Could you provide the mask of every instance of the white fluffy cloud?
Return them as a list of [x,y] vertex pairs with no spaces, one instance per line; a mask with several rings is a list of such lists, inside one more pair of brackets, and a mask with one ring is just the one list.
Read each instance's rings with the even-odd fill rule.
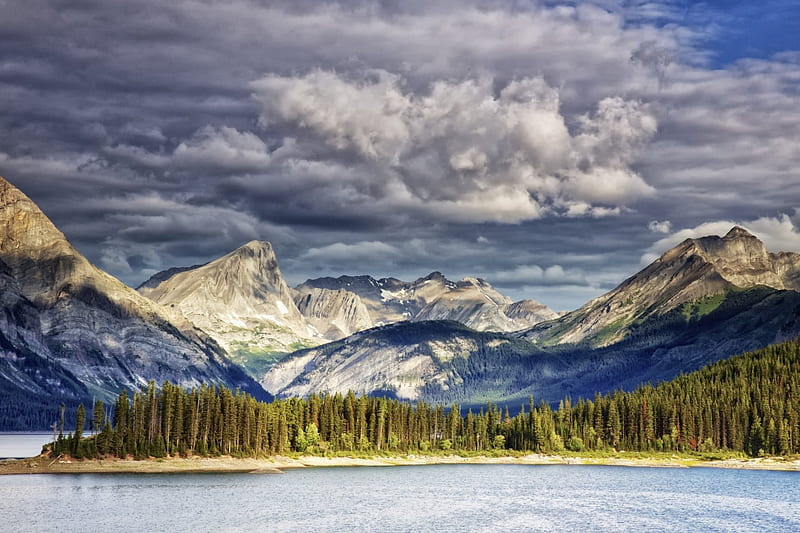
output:
[[240,132],[234,128],[226,127],[214,128],[207,126],[197,131],[191,138],[180,143],[174,151],[174,160],[177,165],[191,167],[218,167],[226,170],[241,171],[266,168],[270,160],[269,152],[264,142],[254,134],[249,132]]
[[[643,104],[614,97],[599,101],[595,113],[572,117],[576,125],[571,132],[561,111],[558,91],[539,78],[517,79],[496,91],[491,78],[473,78],[458,82],[438,80],[422,91],[410,90],[402,77],[378,69],[358,79],[348,79],[336,73],[316,70],[300,77],[270,75],[253,83],[254,96],[262,106],[261,123],[263,127],[291,128],[297,146],[312,160],[344,161],[370,169],[370,179],[383,184],[374,200],[411,211],[418,210],[445,220],[463,222],[493,221],[510,223],[539,218],[546,213],[576,215],[590,214],[595,207],[601,215],[617,214],[618,207],[654,191],[629,165],[656,131],[656,121]],[[351,182],[354,174],[345,172],[337,178],[343,183]]]

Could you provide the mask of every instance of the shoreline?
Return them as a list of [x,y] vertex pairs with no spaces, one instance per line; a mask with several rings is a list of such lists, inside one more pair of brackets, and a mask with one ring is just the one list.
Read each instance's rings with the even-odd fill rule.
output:
[[530,454],[518,457],[510,456],[493,457],[487,456],[464,457],[455,455],[444,456],[410,455],[374,458],[305,456],[294,457],[278,456],[263,459],[223,457],[199,457],[135,460],[114,458],[77,460],[68,458],[54,459],[42,456],[20,459],[9,459],[0,461],[0,475],[43,474],[83,474],[134,473],[153,474],[176,473],[224,473],[279,474],[291,469],[329,467],[370,467],[417,466],[443,464],[518,465],[575,465],[680,468],[717,468],[759,470],[790,471],[800,472],[800,459],[788,460],[773,457],[763,458],[708,460],[681,456],[663,457],[578,457],[555,455]]

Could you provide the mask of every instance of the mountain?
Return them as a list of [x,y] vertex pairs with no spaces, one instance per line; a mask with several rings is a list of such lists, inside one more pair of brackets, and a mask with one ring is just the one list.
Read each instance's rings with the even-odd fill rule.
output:
[[179,273],[199,268],[206,264],[202,264],[200,265],[196,265],[185,267],[173,267],[159,272],[155,274],[135,289],[141,293],[144,293],[156,288],[163,282]]
[[[345,339],[318,347],[296,352],[270,369],[261,382],[265,389],[280,397],[305,396],[314,393],[355,391],[375,395],[386,395],[407,400],[424,400],[457,402],[503,398],[518,392],[539,375],[564,371],[566,362],[562,357],[549,355],[524,340],[509,338],[499,333],[478,332],[454,321],[436,321],[410,322],[406,321],[363,331]],[[530,371],[534,360],[539,361],[535,371]]]
[[768,254],[760,241],[739,227],[722,237],[713,236],[685,241],[613,290],[560,318],[542,323],[520,334],[481,333],[450,322],[399,323],[389,327],[372,329],[335,343],[296,353],[268,372],[261,381],[266,389],[279,396],[354,389],[373,394],[389,393],[402,398],[480,404],[488,400],[516,405],[530,395],[555,402],[566,395],[587,397],[619,388],[632,389],[642,383],[664,381],[743,351],[755,349],[800,335],[800,294],[797,290],[800,255],[788,253]]
[[296,288],[299,292],[315,288],[333,290],[345,290],[356,294],[365,305],[374,324],[378,325],[394,323],[404,320],[418,321],[435,320],[454,320],[477,330],[510,332],[527,328],[541,321],[556,318],[557,314],[542,304],[529,300],[514,303],[507,297],[498,292],[487,281],[477,278],[465,278],[458,282],[451,282],[438,271],[410,283],[393,278],[376,279],[370,276],[342,276],[338,278],[321,278],[308,280]]
[[531,300],[524,300],[516,302],[498,292],[485,280],[468,277],[454,284],[455,286],[433,298],[413,317],[413,321],[432,320],[454,320],[478,331],[489,331],[508,332],[520,330],[543,321],[555,318],[557,314],[542,304]]
[[54,360],[42,331],[40,316],[38,310],[23,294],[9,266],[0,260],[0,428],[7,430],[24,430],[47,427],[58,418],[57,409],[60,401],[75,407],[78,402],[92,396],[86,386],[74,375]]
[[633,333],[650,319],[655,319],[679,307],[686,316],[702,316],[712,311],[734,292],[763,285],[778,290],[800,290],[800,254],[784,252],[768,253],[761,241],[741,227],[734,227],[724,237],[712,236],[686,240],[667,252],[643,270],[623,282],[620,286],[556,320],[539,324],[525,332],[524,336],[542,345],[571,344],[581,343],[593,347],[607,346],[620,341]]
[[321,335],[330,340],[337,340],[351,335],[356,332],[370,328],[374,325],[367,309],[358,295],[350,291],[303,287],[295,291],[294,301],[298,309],[306,319]]
[[383,325],[411,319],[426,305],[428,300],[456,286],[438,272],[434,272],[411,283],[392,278],[376,279],[369,275],[355,276],[341,276],[337,278],[327,277],[307,280],[295,289],[301,292],[313,288],[333,290],[344,290],[356,294],[364,304],[374,324]]
[[409,283],[393,278],[375,279],[369,276],[347,276],[309,280],[292,290],[286,285],[271,245],[267,242],[253,241],[227,255],[204,265],[166,270],[157,274],[137,288],[141,294],[175,311],[213,338],[254,376],[259,376],[289,352],[344,338],[373,326],[403,321],[454,320],[478,330],[517,331],[558,315],[541,304],[528,300],[514,303],[481,279],[467,278],[456,283],[449,281],[438,271]]
[[230,253],[204,265],[187,269],[173,269],[174,273],[170,276],[160,273],[137,288],[141,294],[164,306],[174,309],[186,319],[215,339],[238,362],[245,365],[252,373],[262,371],[283,354],[321,342],[321,334],[308,323],[295,304],[292,290],[286,285],[271,244],[263,241],[251,241]]
[[138,389],[151,380],[171,382],[188,387],[207,382],[241,388],[266,399],[263,389],[227,358],[225,353],[215,342],[200,331],[94,266],[73,247],[64,236],[29,198],[5,180],[0,178],[0,284],[2,288],[2,318],[0,322],[0,375],[3,391],[8,386],[38,394],[46,392],[55,397],[88,397],[111,398],[123,389]]

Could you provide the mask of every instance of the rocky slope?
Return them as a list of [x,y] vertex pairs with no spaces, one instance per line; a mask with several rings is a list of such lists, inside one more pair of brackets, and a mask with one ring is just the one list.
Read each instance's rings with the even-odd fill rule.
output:
[[295,304],[292,290],[286,285],[270,242],[251,241],[230,253],[202,266],[188,269],[174,269],[174,275],[157,274],[160,282],[152,278],[138,288],[141,294],[164,306],[174,309],[186,319],[210,335],[238,361],[254,371],[267,365],[278,355],[311,345],[319,344],[322,340],[318,331],[308,323]]
[[304,287],[295,291],[294,301],[298,309],[310,324],[325,338],[331,340],[337,340],[351,335],[356,332],[370,328],[374,325],[367,309],[357,294],[348,291]]
[[30,392],[46,391],[55,396],[79,396],[85,394],[107,399],[125,388],[139,388],[150,380],[169,381],[187,387],[207,382],[242,388],[260,397],[267,397],[262,388],[227,358],[224,351],[212,340],[192,326],[89,263],[26,195],[0,177],[0,282],[3,286],[0,355],[0,373],[4,380]]
[[697,239],[688,239],[664,254],[660,258],[613,290],[554,321],[538,324],[525,333],[525,337],[544,345],[584,343],[596,347],[607,346],[624,339],[649,318],[660,316],[683,305],[684,314],[706,314],[712,310],[732,291],[760,286],[776,289],[800,290],[800,254],[784,252],[775,254],[767,252],[762,242],[743,228],[734,227],[724,237],[710,236]]
[[403,323],[362,332],[345,340],[294,354],[267,373],[261,381],[267,390],[278,395],[357,390],[375,394],[390,393],[402,398],[479,404],[488,400],[509,402],[516,406],[530,395],[555,402],[566,395],[587,397],[621,387],[631,389],[644,382],[666,380],[742,351],[755,349],[800,335],[800,293],[797,284],[800,256],[791,253],[767,254],[759,240],[738,227],[723,237],[709,237],[685,241],[612,291],[564,317],[541,324],[523,334],[486,334],[449,322]]
[[357,295],[365,305],[374,324],[379,325],[402,321],[453,320],[480,331],[501,331],[508,332],[524,329],[544,320],[556,318],[557,314],[542,304],[528,299],[514,303],[484,280],[476,278],[465,278],[458,282],[451,282],[439,272],[434,272],[410,283],[393,278],[376,279],[369,276],[342,276],[338,278],[323,278],[308,280],[296,288],[300,291],[316,288],[348,291]]
[[475,381],[486,378],[485,386],[491,384],[491,396],[501,398],[517,391],[520,385],[536,378],[521,361],[540,359],[539,372],[554,372],[565,364],[559,357],[547,356],[527,342],[508,338],[498,333],[476,332],[454,321],[427,321],[414,323],[406,321],[361,332],[343,340],[292,354],[289,358],[275,365],[260,382],[266,389],[281,397],[302,396],[314,393],[357,391],[362,393],[386,395],[408,400],[457,401],[469,400],[487,393],[486,387]]

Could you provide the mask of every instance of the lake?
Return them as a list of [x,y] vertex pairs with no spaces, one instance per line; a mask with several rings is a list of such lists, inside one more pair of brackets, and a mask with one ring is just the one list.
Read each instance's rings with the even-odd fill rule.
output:
[[298,469],[275,475],[231,474],[113,474],[0,476],[0,523],[16,532],[69,531],[538,531],[800,531],[800,477],[799,473],[698,468],[690,469],[552,465],[434,465],[430,466]]
[[53,441],[53,433],[28,433],[0,432],[0,459],[5,458],[15,458],[36,456],[40,453],[44,444]]

